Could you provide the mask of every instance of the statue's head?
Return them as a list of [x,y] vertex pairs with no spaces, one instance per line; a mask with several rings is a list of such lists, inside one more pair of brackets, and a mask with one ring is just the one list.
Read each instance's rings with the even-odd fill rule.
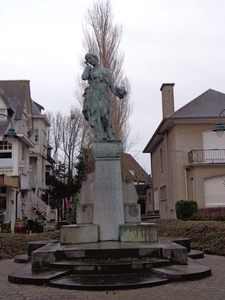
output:
[[98,56],[97,55],[90,52],[86,54],[85,57],[85,58],[87,62],[92,62],[90,61],[94,58],[98,63],[99,61]]

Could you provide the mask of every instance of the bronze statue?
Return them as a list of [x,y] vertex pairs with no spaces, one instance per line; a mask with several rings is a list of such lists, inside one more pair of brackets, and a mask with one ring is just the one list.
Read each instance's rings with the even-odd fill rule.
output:
[[124,87],[115,87],[114,84],[111,73],[107,68],[103,68],[99,63],[99,59],[95,54],[91,53],[87,53],[85,56],[86,61],[85,62],[86,66],[84,71],[82,75],[82,80],[88,80],[89,86],[85,89],[84,93],[83,114],[85,118],[96,132],[98,139],[103,140],[114,140],[114,131],[111,124],[109,116],[110,103],[109,98],[109,88],[113,94],[121,99],[127,94]]

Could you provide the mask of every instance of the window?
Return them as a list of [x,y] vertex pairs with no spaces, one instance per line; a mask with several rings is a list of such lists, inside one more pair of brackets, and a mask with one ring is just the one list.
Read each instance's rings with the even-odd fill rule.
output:
[[0,210],[6,210],[6,187],[0,187]]
[[0,196],[0,210],[6,210],[6,197],[2,196]]
[[0,150],[7,150],[12,149],[12,144],[10,144],[6,141],[0,141]]
[[10,152],[2,152],[4,153],[0,153],[0,159],[11,158],[12,158],[12,153]]
[[154,211],[159,211],[159,194],[158,196],[159,192],[158,194],[158,189],[155,189],[154,192]]
[[42,136],[43,142],[42,140],[43,145],[47,145],[47,134],[43,129],[42,131]]
[[27,171],[23,168],[26,168],[26,163],[27,165],[25,157],[26,153],[26,150],[24,146],[22,146],[21,149],[21,160],[19,164],[19,167],[23,169],[22,170],[23,173]]
[[25,161],[25,149],[22,145],[21,152],[21,160],[24,161]]
[[23,191],[21,191],[21,198],[22,200],[25,199],[25,194],[27,194]]
[[204,184],[205,202],[205,207],[213,207],[224,206],[225,204],[225,175],[223,176],[218,176],[210,178],[204,179]]
[[2,186],[1,188],[0,186],[0,193],[1,195],[4,194],[6,195],[7,189],[6,191],[6,186]]
[[162,186],[161,188],[160,186],[160,200],[163,201],[161,200],[166,200],[166,186]]
[[148,203],[151,204],[152,202],[152,198],[151,200],[152,196],[151,198],[152,195],[150,191],[147,195]]
[[35,142],[38,142],[39,140],[39,130],[37,129],[35,129]]
[[12,150],[12,145],[10,144],[6,141],[0,141],[0,165],[1,167],[6,166],[12,166],[12,153],[11,148]]
[[203,142],[204,156],[203,158],[205,163],[220,163],[220,162],[224,163],[225,161],[225,153],[224,149],[225,141],[225,135],[221,136],[223,137],[218,137],[215,131],[209,130],[211,131],[205,131],[202,133],[203,137]]

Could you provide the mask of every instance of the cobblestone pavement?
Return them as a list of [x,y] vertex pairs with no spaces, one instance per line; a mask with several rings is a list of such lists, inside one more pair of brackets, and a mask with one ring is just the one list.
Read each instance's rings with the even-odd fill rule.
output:
[[159,299],[161,300],[165,299],[180,300],[225,300],[225,257],[208,255],[207,254],[204,258],[197,261],[213,269],[212,270],[212,276],[201,280],[175,283],[172,283],[155,287],[138,289],[113,291],[91,291],[69,290],[49,287],[47,286],[21,285],[15,284],[8,282],[8,274],[9,274],[21,266],[21,264],[14,263],[14,260],[8,260],[0,261],[0,299],[3,300],[13,299],[20,300],[66,300],[73,299],[77,300],[106,299],[137,300],[146,300],[144,299],[153,300]]

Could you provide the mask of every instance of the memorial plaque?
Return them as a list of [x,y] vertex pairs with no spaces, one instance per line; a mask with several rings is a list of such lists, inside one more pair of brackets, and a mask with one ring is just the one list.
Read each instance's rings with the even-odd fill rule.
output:
[[105,141],[103,142],[97,142],[93,143],[93,155],[95,159],[95,167],[94,190],[94,224],[99,224],[99,241],[114,240],[119,240],[119,225],[124,224],[124,215],[123,200],[122,187],[121,168],[122,146],[120,141]]

